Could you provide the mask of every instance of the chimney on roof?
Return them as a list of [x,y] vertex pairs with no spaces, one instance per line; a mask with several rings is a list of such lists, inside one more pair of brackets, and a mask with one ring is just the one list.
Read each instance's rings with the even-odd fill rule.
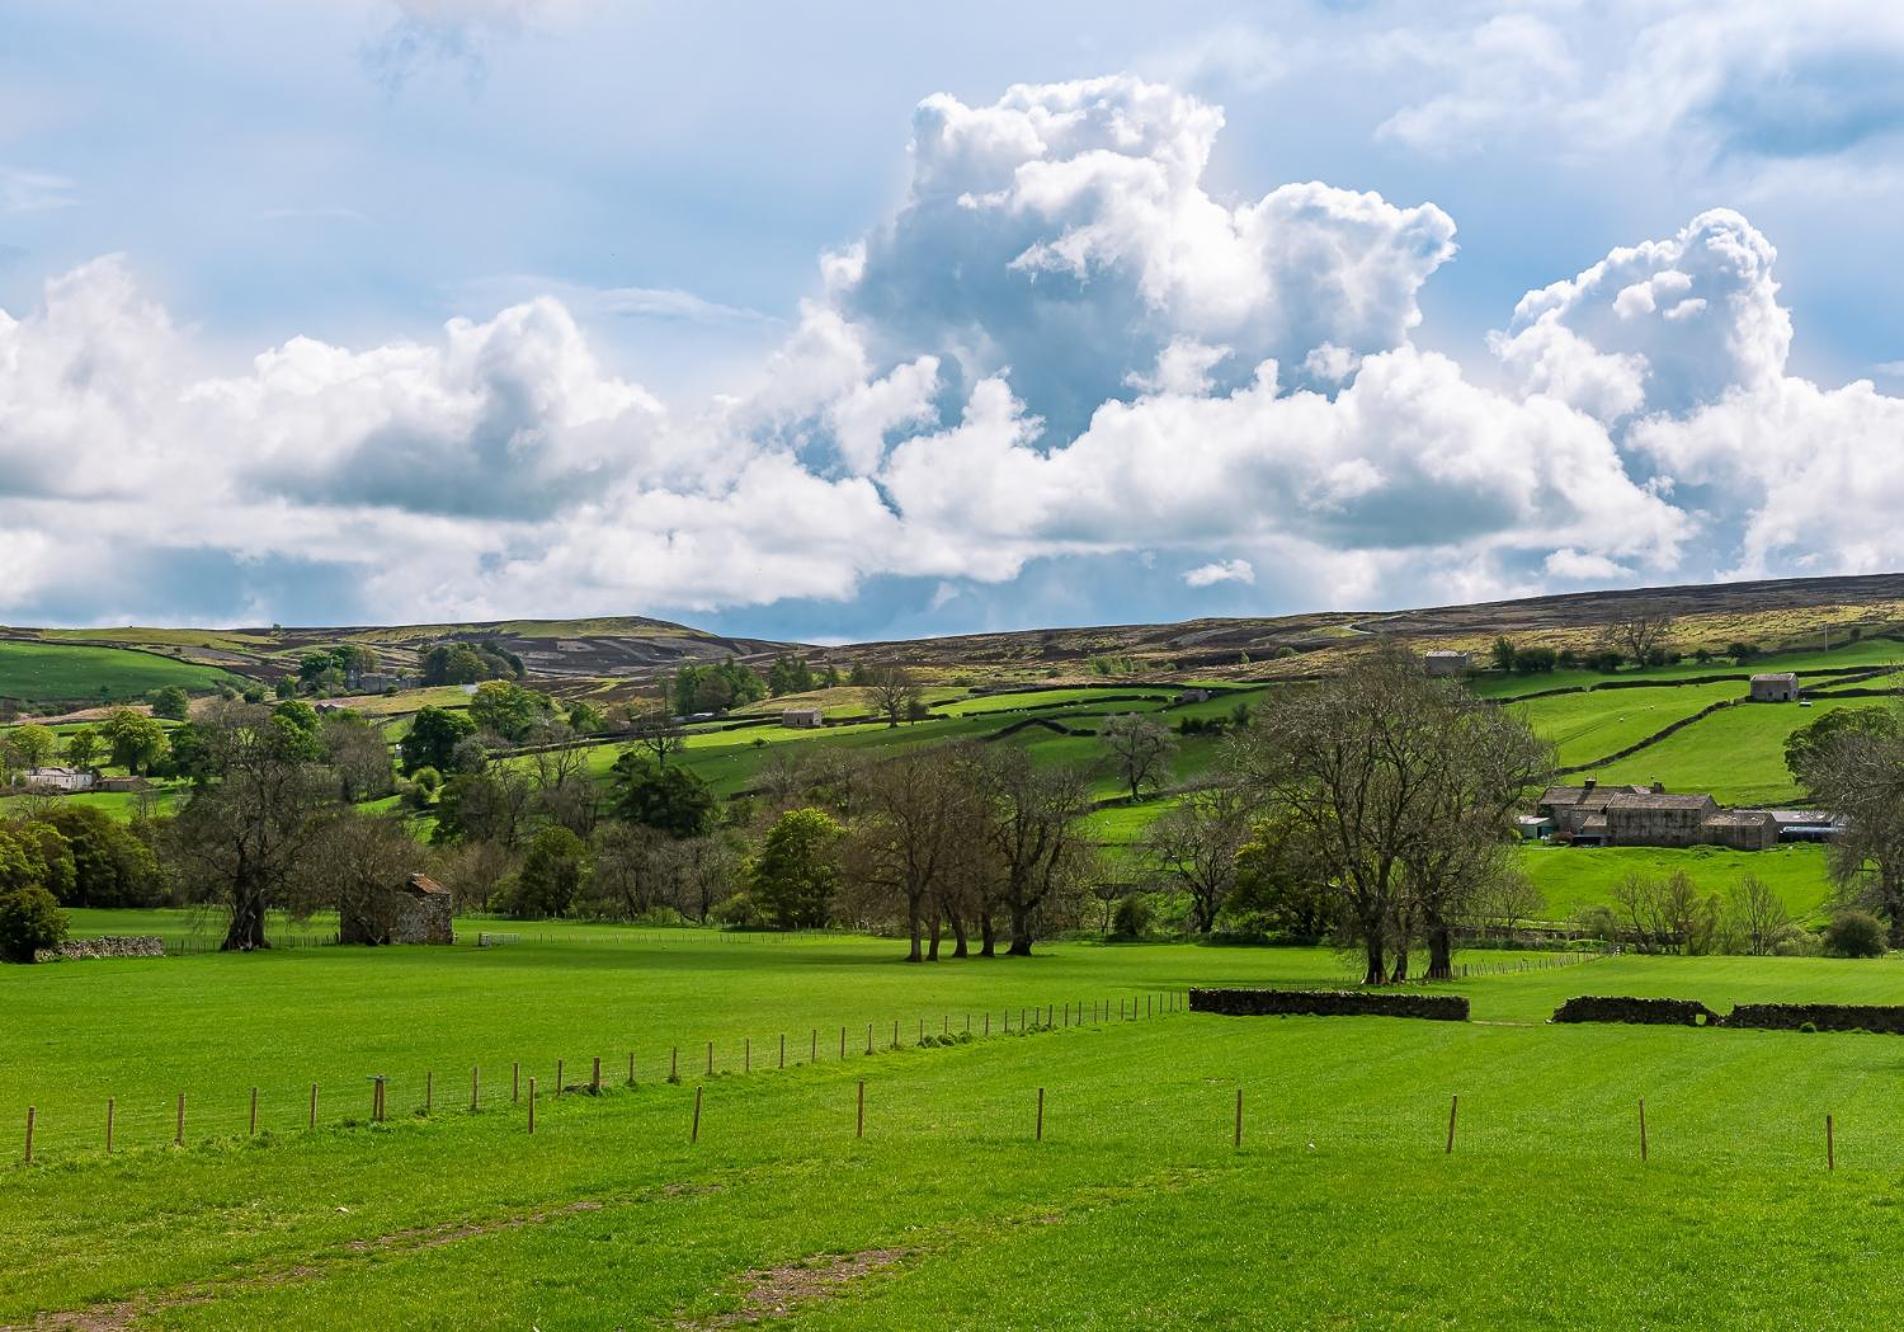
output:
[[1596,778],[1588,777],[1583,780],[1583,792],[1590,793],[1596,788]]
[[1653,794],[1663,794],[1665,791],[1665,785],[1660,781],[1656,779],[1651,784],[1651,790]]

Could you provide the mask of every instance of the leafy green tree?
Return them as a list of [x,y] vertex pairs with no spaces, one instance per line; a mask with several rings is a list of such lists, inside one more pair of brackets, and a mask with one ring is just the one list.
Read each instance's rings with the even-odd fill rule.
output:
[[67,936],[67,920],[56,899],[48,890],[37,884],[24,884],[14,887],[0,887],[0,958],[15,962],[31,962],[37,949],[54,947]]
[[168,686],[155,691],[150,697],[152,715],[158,718],[183,722],[189,715],[190,697],[181,686]]
[[770,828],[748,874],[753,902],[781,928],[817,928],[829,923],[831,903],[841,881],[840,844],[844,829],[822,810],[806,808],[787,811]]
[[525,919],[560,917],[567,913],[584,884],[587,872],[587,848],[580,838],[564,827],[552,825],[540,830],[532,841],[518,876],[511,904],[511,913]]
[[398,744],[402,770],[407,776],[426,766],[445,771],[455,767],[455,753],[459,742],[475,735],[476,725],[462,714],[426,705],[415,715],[410,729]]
[[632,749],[623,752],[611,767],[612,807],[617,818],[656,829],[680,840],[705,834],[714,827],[716,800],[703,778],[678,764],[664,768],[646,754]]
[[57,750],[57,736],[49,727],[36,723],[27,723],[14,728],[5,738],[6,757],[9,766],[21,769],[31,769],[45,766]]
[[1843,912],[1834,917],[1824,932],[1824,950],[1831,956],[1845,958],[1869,958],[1882,957],[1886,950],[1885,932],[1882,924],[1871,914],[1856,910]]
[[127,708],[113,709],[99,725],[99,732],[107,746],[111,764],[122,766],[135,775],[145,772],[165,757],[169,749],[165,729],[153,718]]
[[99,735],[93,727],[83,725],[66,734],[65,758],[71,766],[83,769],[91,768],[99,752]]
[[270,717],[272,725],[279,730],[278,741],[288,756],[303,762],[318,762],[324,757],[320,717],[311,705],[301,700],[292,699],[280,702],[272,710]]
[[815,686],[814,676],[810,665],[806,658],[782,654],[774,660],[767,676],[768,689],[772,696],[811,691]]
[[1496,639],[1490,649],[1491,657],[1495,668],[1503,672],[1510,672],[1515,669],[1516,659],[1516,648],[1509,638],[1502,636]]
[[535,724],[549,715],[551,705],[547,697],[525,689],[511,681],[492,680],[479,685],[469,704],[468,715],[479,731],[492,733],[515,744],[527,738]]
[[577,699],[570,702],[567,711],[567,722],[577,735],[595,735],[606,728],[606,717],[600,709],[586,701]]
[[67,802],[57,804],[35,820],[54,828],[64,840],[74,865],[70,890],[57,894],[63,906],[100,908],[140,908],[160,905],[166,893],[160,865],[151,847],[131,829],[96,807]]
[[295,697],[297,693],[297,681],[292,677],[286,676],[278,679],[273,688],[274,696],[281,700],[287,700]]
[[1794,778],[1809,789],[1821,775],[1821,769],[1835,747],[1856,736],[1876,740],[1888,740],[1898,735],[1898,716],[1893,710],[1877,707],[1848,707],[1825,712],[1790,734],[1784,744],[1785,763]]

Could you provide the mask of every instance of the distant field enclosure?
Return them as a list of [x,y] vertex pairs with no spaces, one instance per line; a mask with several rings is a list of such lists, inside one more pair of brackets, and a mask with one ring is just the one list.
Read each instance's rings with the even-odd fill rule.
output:
[[176,685],[195,692],[242,681],[222,669],[188,663],[134,649],[0,640],[0,696],[31,703],[135,700],[156,689]]

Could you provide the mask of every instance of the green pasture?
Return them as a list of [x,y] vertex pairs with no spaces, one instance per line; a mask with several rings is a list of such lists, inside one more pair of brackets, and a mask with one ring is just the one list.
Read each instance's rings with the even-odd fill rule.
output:
[[1852,700],[1818,700],[1811,708],[1790,704],[1747,704],[1723,710],[1625,759],[1593,769],[1589,774],[1603,782],[1632,783],[1663,782],[1670,792],[1711,792],[1720,803],[1734,805],[1798,801],[1802,793],[1784,764],[1783,746],[1791,732],[1838,708],[1885,706],[1880,700],[1856,699]]
[[222,669],[185,662],[138,650],[73,644],[0,640],[0,696],[30,703],[123,701],[139,699],[159,688],[175,685],[201,693],[226,684],[242,685],[243,680]]
[[1711,704],[1744,696],[1745,687],[1736,681],[1714,684],[1607,690],[1565,694],[1513,703],[1537,734],[1555,744],[1559,764],[1564,767],[1602,759],[1642,740],[1675,722],[1689,718]]
[[[1545,1024],[1558,1002],[1581,992],[1690,996],[1722,1010],[1741,1000],[1893,1001],[1904,986],[1904,963],[1797,959],[1609,958],[1462,981],[1477,1020],[1237,1019],[1164,1011],[1164,997],[1191,983],[1340,984],[1345,963],[1327,951],[1065,944],[1034,958],[907,966],[890,940],[671,938],[608,929],[496,949],[338,949],[0,969],[0,1107],[38,1107],[37,1164],[0,1168],[0,1321],[176,1327],[710,1327],[771,1313],[802,1327],[1817,1327],[1887,1322],[1904,1247],[1904,1125],[1895,1112],[1896,1037]],[[1005,1015],[1052,1003],[1057,1029],[1003,1036]],[[538,1080],[537,1133],[511,1094],[514,1063]],[[918,1030],[963,1032],[967,1017],[990,1038],[919,1049]],[[387,1076],[389,1123],[366,1125],[372,1073]],[[103,1155],[105,1097],[116,1096],[116,1155]],[[171,1149],[179,1091],[187,1091],[186,1148]],[[1645,1097],[1651,1159],[1638,1160],[1637,1103]],[[1835,1172],[1825,1170],[1824,1115],[1834,1116]],[[585,1092],[593,1057],[604,1058],[604,1094]],[[319,1129],[306,1129],[311,1083],[320,1085]],[[1456,1149],[1446,1151],[1451,1096],[1459,1095]],[[259,1136],[247,1135],[251,1087],[259,1088]],[[469,1111],[470,1068],[482,1071],[479,1112]],[[683,1082],[660,1080],[678,1046]],[[557,1058],[572,1093],[553,1094]]]
[[1592,688],[1613,682],[1650,681],[1671,684],[1693,679],[1723,677],[1745,681],[1755,673],[1793,671],[1801,676],[1801,683],[1825,685],[1834,677],[1814,675],[1820,671],[1838,671],[1850,668],[1904,665],[1904,641],[1872,638],[1827,651],[1808,649],[1768,654],[1739,665],[1723,659],[1704,663],[1688,660],[1668,667],[1628,667],[1612,673],[1576,669],[1524,674],[1484,671],[1470,677],[1470,686],[1479,696],[1504,698],[1562,688]]
[[1579,847],[1529,843],[1518,850],[1518,864],[1547,899],[1542,919],[1563,922],[1588,905],[1611,905],[1615,888],[1631,873],[1661,879],[1683,870],[1702,893],[1726,893],[1749,873],[1774,890],[1791,913],[1800,921],[1815,922],[1829,915],[1825,908],[1832,892],[1824,846],[1794,843],[1755,853],[1711,846],[1674,849],[1643,847]]

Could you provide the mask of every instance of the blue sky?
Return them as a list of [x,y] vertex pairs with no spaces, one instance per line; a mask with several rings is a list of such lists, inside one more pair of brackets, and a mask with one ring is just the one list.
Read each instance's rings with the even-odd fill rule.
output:
[[1890,258],[1903,183],[1904,24],[1887,4],[1451,4],[1113,5],[620,5],[591,0],[280,0],[267,4],[14,4],[0,16],[0,611],[6,622],[348,622],[638,612],[774,636],[837,638],[1457,601],[1581,587],[1896,568],[1904,277]]

